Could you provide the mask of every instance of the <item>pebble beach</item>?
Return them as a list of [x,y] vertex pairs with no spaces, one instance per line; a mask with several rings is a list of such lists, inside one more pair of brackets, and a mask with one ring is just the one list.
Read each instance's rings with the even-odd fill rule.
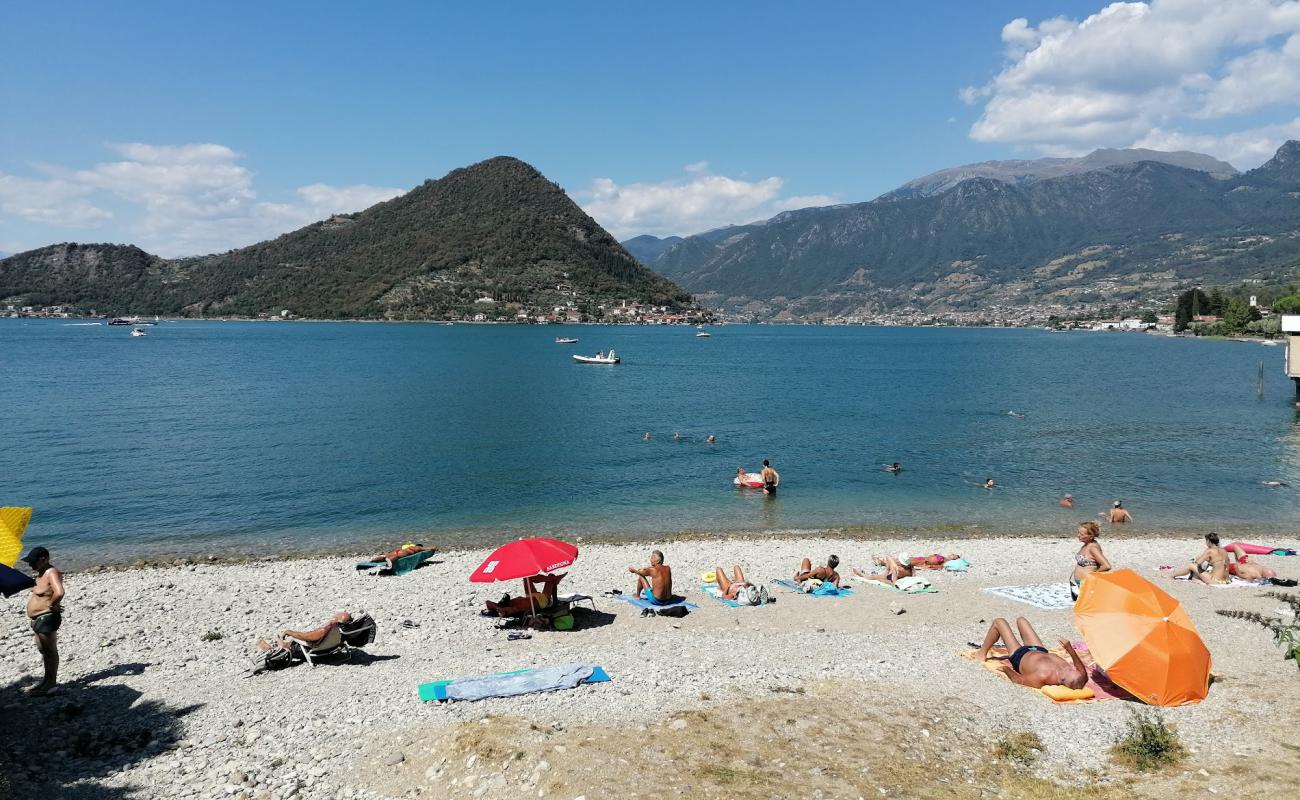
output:
[[[1140,781],[1108,756],[1139,704],[1121,701],[1060,706],[959,656],[998,617],[1028,616],[1045,641],[1079,638],[1070,610],[1042,610],[982,591],[992,587],[1065,581],[1077,546],[1072,537],[882,541],[770,536],[661,542],[678,593],[699,606],[684,618],[650,617],[604,593],[632,588],[627,566],[647,563],[645,545],[584,545],[561,590],[593,595],[597,611],[581,615],[577,631],[536,631],[530,639],[512,641],[477,609],[512,586],[470,584],[466,577],[485,559],[486,548],[446,551],[404,577],[376,577],[354,570],[351,556],[242,563],[208,563],[67,574],[60,688],[52,697],[28,698],[21,691],[40,677],[20,597],[9,598],[0,632],[0,710],[8,797],[347,798],[479,798],[637,796],[647,792],[634,774],[702,736],[722,749],[691,745],[708,763],[680,763],[661,793],[703,796],[805,796],[808,792],[773,788],[794,780],[824,797],[980,796],[995,743],[1010,732],[1033,733],[1040,743],[1024,779],[1088,791],[1119,790],[1139,795],[1184,790],[1241,796],[1296,789],[1300,679],[1261,627],[1214,613],[1227,608],[1273,615],[1286,605],[1259,587],[1221,589],[1163,579],[1156,566],[1184,562],[1200,550],[1195,540],[1102,538],[1109,560],[1149,577],[1184,603],[1213,655],[1216,681],[1204,703],[1160,710],[1189,750],[1191,767]],[[968,573],[929,573],[937,594],[905,595],[857,583],[853,597],[824,599],[776,591],[777,603],[759,608],[730,608],[699,591],[701,573],[740,563],[755,582],[790,576],[801,558],[839,554],[842,574],[877,554],[901,549],[913,554],[959,553],[973,564]],[[372,614],[379,638],[349,662],[249,675],[255,640],[288,628],[316,628],[338,609]],[[564,691],[471,703],[420,703],[416,689],[422,682],[573,662],[599,664],[612,681]],[[1300,558],[1259,557],[1285,577],[1300,577]],[[1259,776],[1242,764],[1269,765]],[[808,757],[784,763],[803,746]],[[882,757],[891,769],[867,769]]]

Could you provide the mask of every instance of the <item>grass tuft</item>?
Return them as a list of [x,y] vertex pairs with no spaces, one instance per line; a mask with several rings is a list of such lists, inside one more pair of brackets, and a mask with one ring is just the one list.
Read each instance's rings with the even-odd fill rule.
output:
[[1134,712],[1129,721],[1126,734],[1119,739],[1112,749],[1112,759],[1123,766],[1145,772],[1157,770],[1176,765],[1185,759],[1187,753],[1179,738],[1175,727],[1166,723],[1157,713]]
[[1037,734],[1025,731],[1009,733],[993,745],[992,754],[1000,760],[1024,767],[1031,766],[1044,749],[1043,743]]

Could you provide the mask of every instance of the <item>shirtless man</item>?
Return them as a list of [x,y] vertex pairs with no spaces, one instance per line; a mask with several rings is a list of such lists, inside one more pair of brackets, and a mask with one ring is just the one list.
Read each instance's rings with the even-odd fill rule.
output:
[[765,494],[775,495],[780,481],[779,473],[775,469],[771,467],[769,461],[765,459],[763,462],[763,467],[761,474],[764,484],[763,490]]
[[1028,621],[1023,616],[1016,620],[1019,638],[1005,619],[999,618],[994,620],[979,651],[980,660],[988,660],[990,650],[1000,641],[1010,655],[1003,657],[1008,663],[1002,666],[1002,670],[1013,682],[1036,689],[1049,685],[1064,685],[1076,690],[1086,686],[1088,675],[1087,668],[1068,641],[1061,640],[1061,644],[1070,658],[1070,662],[1048,651]]
[[1063,508],[1073,508],[1074,502],[1071,494],[1067,493],[1058,501],[1058,505]]
[[261,650],[270,650],[276,648],[289,648],[293,642],[287,641],[291,638],[313,644],[321,641],[341,624],[345,624],[352,621],[352,615],[347,612],[339,612],[334,614],[326,625],[310,631],[299,631],[288,629],[281,632],[282,639],[274,642],[260,640],[256,641],[256,647]]
[[1108,515],[1108,522],[1111,524],[1123,524],[1133,522],[1131,515],[1127,510],[1123,508],[1122,501],[1116,500]]
[[801,563],[799,571],[794,574],[793,580],[800,584],[812,579],[817,579],[825,582],[829,582],[837,588],[842,588],[841,577],[836,570],[840,561],[836,555],[829,555],[826,566],[813,568],[809,558],[804,558]]
[[29,691],[32,695],[45,695],[56,685],[59,660],[57,645],[57,632],[61,624],[62,609],[61,604],[65,591],[61,572],[51,566],[49,552],[45,547],[36,546],[23,559],[37,575],[36,583],[29,596],[26,609],[35,638],[35,643],[42,657],[44,669],[44,679]]
[[411,543],[407,543],[401,547],[380,555],[374,557],[372,561],[377,562],[381,561],[385,563],[387,569],[393,569],[393,563],[398,559],[420,552],[436,552],[437,547],[427,547],[421,544]]
[[1199,580],[1207,584],[1228,584],[1230,580],[1227,554],[1220,545],[1220,540],[1217,533],[1210,532],[1205,537],[1207,548],[1188,565],[1172,572],[1169,577],[1173,579],[1188,577]]
[[650,566],[646,568],[629,567],[627,571],[638,576],[634,593],[635,595],[655,604],[667,604],[672,602],[672,577],[671,568],[664,564],[664,557],[661,551],[653,550],[650,556]]

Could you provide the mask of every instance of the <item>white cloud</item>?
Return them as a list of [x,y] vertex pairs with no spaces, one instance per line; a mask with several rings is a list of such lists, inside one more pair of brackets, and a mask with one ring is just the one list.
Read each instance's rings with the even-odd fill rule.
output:
[[[1276,127],[1247,122],[1254,129],[1219,136],[1182,132],[1202,122],[1300,105],[1300,0],[1152,0],[1148,2],[1114,2],[1081,21],[1053,18],[1034,25],[1022,17],[1006,24],[1001,32],[1008,63],[989,84],[961,89],[958,96],[969,105],[984,102],[983,113],[969,131],[973,140],[1030,146],[1046,153],[1081,152],[1099,146],[1127,146],[1160,138],[1201,142],[1199,148],[1217,154],[1233,153],[1243,167],[1258,163],[1260,146],[1246,146],[1243,141],[1280,133]],[[1282,141],[1276,138],[1264,151],[1264,158]]]
[[577,193],[585,211],[620,240],[636,234],[670,235],[687,235],[727,225],[746,223],[769,217],[783,210],[835,203],[835,198],[825,195],[797,197],[780,197],[784,181],[780,176],[751,181],[710,174],[707,162],[701,161],[683,167],[689,177],[650,183],[619,184],[608,178],[595,178],[586,190]]
[[1176,150],[1188,150],[1206,153],[1234,164],[1249,164],[1256,165],[1271,158],[1275,153],[1280,143],[1289,139],[1300,139],[1300,116],[1288,122],[1255,128],[1223,135],[1199,134],[1155,129],[1134,143],[1135,147],[1169,151]]
[[123,232],[145,249],[167,256],[189,255],[226,250],[263,240],[335,213],[356,211],[400,194],[404,190],[362,185],[341,187],[318,183],[298,188],[293,201],[279,203],[260,200],[254,188],[254,174],[241,163],[244,156],[221,144],[162,145],[131,143],[110,146],[120,159],[75,170],[53,165],[37,165],[44,178],[22,178],[0,175],[0,214],[58,227],[92,227],[116,216],[99,206],[116,204],[130,220]]

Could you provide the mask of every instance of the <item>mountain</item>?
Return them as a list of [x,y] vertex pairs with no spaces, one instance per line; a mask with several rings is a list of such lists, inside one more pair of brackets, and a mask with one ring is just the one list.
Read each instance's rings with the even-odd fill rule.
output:
[[635,258],[642,264],[650,264],[665,251],[674,245],[682,241],[682,237],[672,236],[662,238],[649,235],[640,235],[620,243]]
[[0,260],[0,299],[23,298],[29,304],[71,304],[108,313],[251,315],[287,309],[300,316],[323,318],[445,317],[487,312],[489,316],[513,316],[517,310],[545,311],[571,301],[584,308],[624,299],[685,309],[692,303],[689,293],[641,265],[557,186],[528,164],[510,157],[498,157],[461,169],[356,214],[338,215],[268,241],[220,254],[167,261],[130,246],[61,244]]
[[1300,143],[1288,141],[1268,163],[1245,174],[1220,179],[1204,171],[1153,161],[1120,164],[1021,184],[981,177],[968,179],[941,193],[786,213],[761,224],[729,228],[723,238],[688,237],[653,261],[654,269],[694,291],[702,301],[726,310],[767,317],[849,315],[892,309],[953,310],[988,308],[1006,304],[1095,302],[1171,292],[1193,281],[1227,282],[1278,270],[1291,274],[1300,263]]
[[913,180],[879,198],[893,200],[928,196],[948,191],[964,181],[974,178],[988,178],[1016,185],[1027,185],[1041,180],[1143,161],[1153,161],[1203,172],[1217,178],[1232,178],[1239,172],[1228,163],[1203,154],[1185,151],[1167,152],[1143,149],[1098,149],[1085,156],[1074,158],[1046,158],[1031,160],[988,161],[941,170]]

